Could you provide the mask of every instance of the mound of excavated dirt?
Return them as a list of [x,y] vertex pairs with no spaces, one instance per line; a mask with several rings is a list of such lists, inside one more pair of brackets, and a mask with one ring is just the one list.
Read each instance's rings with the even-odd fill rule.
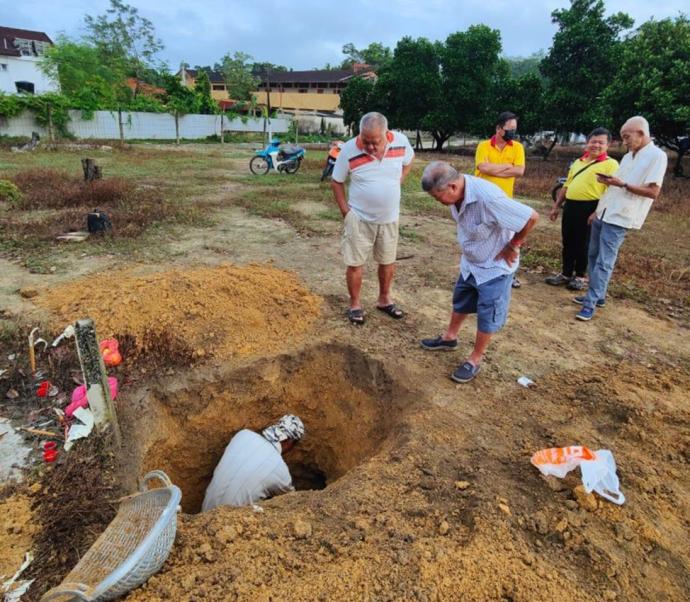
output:
[[134,337],[140,349],[147,339],[165,337],[183,342],[195,357],[215,357],[221,359],[237,355],[250,355],[258,352],[268,353],[284,347],[286,342],[298,340],[307,332],[320,311],[321,299],[304,288],[294,274],[263,265],[234,266],[224,265],[219,267],[201,267],[142,275],[126,270],[76,280],[43,292],[36,299],[37,304],[50,310],[56,315],[58,328],[85,316],[94,319],[100,338],[128,335]]

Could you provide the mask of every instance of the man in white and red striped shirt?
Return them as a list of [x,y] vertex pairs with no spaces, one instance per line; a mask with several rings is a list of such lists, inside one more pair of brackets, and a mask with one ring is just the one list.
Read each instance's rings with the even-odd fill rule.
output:
[[[355,324],[364,324],[364,314],[360,297],[363,271],[363,267],[371,253],[378,264],[379,290],[377,308],[394,319],[401,319],[405,315],[392,300],[391,289],[395,269],[398,235],[398,225],[402,182],[411,169],[414,153],[407,137],[400,133],[389,131],[386,117],[379,113],[371,112],[361,118],[359,135],[345,143],[334,166],[331,184],[335,199],[344,218],[343,234],[341,248],[346,267],[346,277],[350,300],[348,319]],[[344,182],[350,178],[347,198]]]

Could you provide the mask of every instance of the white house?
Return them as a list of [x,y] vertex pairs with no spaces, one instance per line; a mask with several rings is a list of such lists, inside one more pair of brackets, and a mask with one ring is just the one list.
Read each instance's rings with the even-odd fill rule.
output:
[[22,91],[37,94],[53,91],[58,91],[58,84],[49,78],[39,69],[38,64],[42,55],[49,46],[53,44],[51,40],[45,33],[34,31],[4,27],[0,26],[0,91],[7,93],[16,93]]

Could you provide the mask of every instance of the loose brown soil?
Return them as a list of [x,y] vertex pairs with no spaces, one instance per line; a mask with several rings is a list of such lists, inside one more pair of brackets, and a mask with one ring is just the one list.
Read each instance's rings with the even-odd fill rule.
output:
[[[178,542],[163,571],[127,600],[211,599],[266,600],[285,598],[304,600],[364,599],[475,600],[682,599],[690,584],[687,548],[680,533],[687,528],[690,448],[690,421],[684,404],[690,377],[679,370],[653,370],[634,363],[562,372],[541,380],[536,390],[519,389],[497,400],[484,399],[471,407],[471,418],[428,403],[422,392],[379,390],[376,400],[414,400],[396,411],[397,424],[380,430],[387,443],[322,490],[289,494],[261,504],[265,512],[257,514],[248,509],[220,508],[206,514],[182,516]],[[575,499],[578,474],[561,481],[543,479],[529,463],[530,454],[541,447],[581,442],[615,450],[627,503],[621,507],[594,498],[589,509]],[[306,455],[317,459],[326,434],[315,421],[312,382],[297,370],[291,385],[273,389],[281,380],[280,369],[265,362],[256,367],[255,396],[284,394],[286,408],[304,410],[305,422],[316,426],[305,439]],[[221,441],[217,432],[237,429],[231,418],[216,427],[210,417],[222,415],[221,407],[236,407],[242,416],[247,381],[236,375],[233,382],[241,382],[239,400],[233,393],[198,412],[180,399],[181,391],[160,402],[181,421],[192,420],[192,434],[203,421],[210,439]],[[371,422],[359,411],[351,419],[332,423],[341,438],[334,442],[348,459],[354,442]],[[368,390],[377,382],[409,381],[398,365],[377,363],[378,377],[358,365],[355,387]],[[329,360],[335,375],[351,362],[351,352],[341,349],[342,361]],[[327,415],[335,405],[328,385],[318,406]],[[318,365],[308,358],[299,363],[309,374],[324,377]],[[180,484],[191,486],[193,499],[196,482],[178,471]],[[157,459],[177,473],[168,452]],[[216,457],[223,451],[197,443],[197,447]],[[245,415],[249,425],[258,426],[264,416]],[[191,443],[177,449],[180,458],[189,457]],[[341,400],[353,396],[343,386]],[[193,387],[185,392],[198,398]]]
[[31,550],[32,544],[32,537],[36,530],[36,524],[33,520],[30,497],[24,492],[12,494],[0,501],[0,540],[4,543],[0,548],[0,583],[13,576],[20,567],[24,559],[25,554]]
[[213,357],[224,359],[232,356],[271,352],[281,348],[285,339],[300,339],[319,312],[320,300],[301,285],[294,275],[266,266],[251,265],[244,267],[226,265],[215,268],[200,268],[168,271],[143,275],[130,271],[118,271],[79,280],[45,291],[35,302],[55,313],[57,325],[63,325],[87,316],[95,320],[101,339],[116,335],[134,337],[140,348],[145,347],[147,333],[160,333],[174,340],[181,340],[199,357]]

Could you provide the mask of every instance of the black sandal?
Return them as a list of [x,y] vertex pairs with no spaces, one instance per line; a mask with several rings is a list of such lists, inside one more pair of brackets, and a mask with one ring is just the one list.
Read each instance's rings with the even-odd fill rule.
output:
[[402,319],[406,314],[394,304],[391,304],[383,307],[377,306],[377,310],[381,311],[396,320]]
[[365,320],[364,319],[364,314],[363,309],[359,308],[360,309],[348,309],[347,316],[350,322],[357,325],[363,325]]

